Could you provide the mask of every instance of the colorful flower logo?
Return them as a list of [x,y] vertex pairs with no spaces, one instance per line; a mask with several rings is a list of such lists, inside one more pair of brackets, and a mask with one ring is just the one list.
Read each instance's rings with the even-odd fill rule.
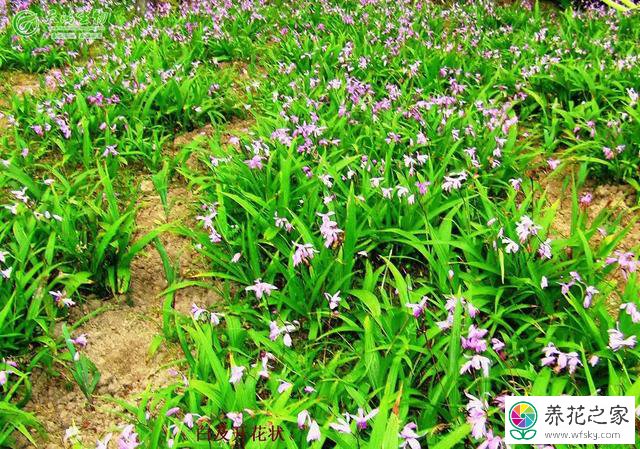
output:
[[538,416],[536,408],[532,404],[522,401],[517,403],[510,409],[509,416],[510,423],[517,429],[513,429],[509,432],[513,438],[517,440],[528,440],[534,438],[536,434],[536,431],[531,429],[537,421]]

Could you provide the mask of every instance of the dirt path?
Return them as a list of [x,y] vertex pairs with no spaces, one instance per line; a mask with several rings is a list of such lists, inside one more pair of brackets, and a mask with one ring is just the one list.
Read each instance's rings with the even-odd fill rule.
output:
[[[131,271],[130,301],[113,299],[109,310],[89,320],[73,333],[74,338],[82,334],[87,334],[88,344],[82,352],[93,361],[101,373],[101,379],[95,394],[94,408],[90,410],[84,397],[67,373],[56,379],[41,371],[33,372],[33,397],[26,409],[34,412],[43,423],[49,435],[49,441],[41,446],[50,449],[63,447],[63,436],[66,429],[74,425],[78,427],[85,445],[93,447],[97,439],[110,432],[118,433],[120,425],[126,422],[123,416],[118,414],[122,411],[108,397],[132,401],[148,386],[160,387],[173,381],[168,369],[172,362],[181,358],[177,348],[163,344],[155,354],[150,355],[150,348],[155,338],[162,333],[162,298],[160,294],[167,286],[161,257],[151,244],[133,260]],[[142,194],[137,215],[137,238],[164,223],[187,223],[192,220],[193,196],[185,186],[177,185],[169,190],[168,200],[171,207],[169,217],[166,217],[159,196],[155,194],[151,181],[144,179],[141,184]],[[171,233],[164,233],[160,239],[173,263],[180,265],[180,277],[188,277],[195,271],[204,271],[190,240]],[[176,309],[187,314],[192,300],[203,306],[217,300],[216,294],[210,289],[191,287],[176,294]],[[97,308],[102,302],[96,300],[86,303],[85,311]]]

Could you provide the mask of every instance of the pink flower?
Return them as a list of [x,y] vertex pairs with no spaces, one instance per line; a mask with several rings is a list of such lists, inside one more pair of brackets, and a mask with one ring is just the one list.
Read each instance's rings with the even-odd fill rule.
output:
[[242,426],[243,422],[243,416],[242,412],[237,412],[239,413],[233,412],[229,412],[225,415],[232,421],[232,424],[234,428],[238,428]]
[[444,177],[445,181],[442,185],[442,190],[446,192],[451,192],[452,189],[457,190],[461,188],[462,184],[467,178],[468,174],[464,171],[455,173],[451,173]]
[[292,384],[284,380],[280,380],[280,384],[277,389],[278,393],[282,394],[285,391],[289,389],[293,386]]
[[88,334],[82,334],[77,337],[74,339],[70,339],[73,344],[84,348],[88,344],[87,335]]
[[137,433],[133,432],[134,426],[132,425],[126,425],[123,429],[118,439],[118,449],[134,449],[138,447],[141,443],[137,439]]
[[640,321],[640,312],[637,307],[634,303],[624,303],[620,305],[620,309],[622,310],[626,310],[626,313],[630,316],[633,323],[639,323]]
[[471,325],[468,330],[468,334],[466,338],[461,336],[461,344],[463,349],[471,349],[478,353],[486,351],[487,347],[486,341],[482,338],[489,332],[485,329],[478,329],[475,325]]
[[337,227],[337,223],[329,218],[335,213],[331,211],[325,214],[318,213],[317,215],[322,218],[322,223],[320,229],[321,234],[325,241],[325,247],[330,248],[340,241],[340,235],[343,234],[343,231]]
[[554,170],[560,165],[561,161],[557,159],[549,159],[548,158],[547,163],[551,169],[552,170]]
[[593,195],[591,193],[587,192],[583,194],[582,194],[579,201],[580,206],[584,208],[588,207],[591,203],[593,199]]
[[467,413],[467,422],[472,425],[472,436],[477,439],[478,439],[487,435],[486,423],[487,421],[486,409],[489,407],[486,401],[481,401],[477,398],[467,393],[465,394],[470,400],[466,407]]
[[262,162],[264,158],[260,155],[256,155],[251,158],[252,159],[246,160],[244,162],[250,169],[255,170],[260,170],[264,167],[263,166]]
[[297,416],[297,421],[298,427],[299,429],[303,429],[308,420],[309,422],[310,420],[310,416],[309,412],[305,409],[300,412]]
[[341,301],[340,295],[340,291],[339,291],[332,295],[328,293],[324,293],[325,298],[329,301],[329,309],[334,310],[339,306],[339,302]]
[[167,417],[173,416],[173,415],[177,414],[180,410],[180,408],[178,407],[175,407],[168,409],[165,415]]
[[542,227],[535,224],[529,217],[525,215],[520,220],[517,224],[516,229],[520,242],[521,243],[525,243],[527,239],[531,236],[537,235],[538,231],[542,229]]
[[116,149],[117,146],[115,145],[109,145],[111,146],[106,146],[105,149],[102,154],[102,157],[115,156],[119,155],[119,153]]
[[309,426],[309,431],[307,435],[306,440],[308,442],[316,441],[320,439],[321,438],[321,434],[320,429],[318,424],[315,420],[311,420]]
[[53,296],[54,300],[59,307],[69,307],[75,305],[74,301],[67,297],[66,293],[63,289],[63,291],[49,291],[49,295]]
[[314,258],[315,254],[319,252],[313,248],[313,244],[300,244],[292,242],[296,248],[293,257],[293,263],[294,267],[302,263],[308,265],[310,260]]
[[97,440],[95,449],[108,449],[108,445],[112,437],[112,433],[108,433],[102,440]]
[[329,426],[330,427],[335,430],[339,432],[339,433],[350,434],[352,433],[350,426],[350,415],[347,413],[345,413],[345,419],[339,417],[336,423],[330,423]]
[[599,291],[593,286],[588,286],[586,289],[585,297],[583,303],[583,307],[586,308],[590,307],[592,300],[592,299],[594,295],[599,293]]
[[634,348],[636,345],[636,336],[634,335],[626,339],[625,339],[623,334],[617,329],[608,329],[609,337],[609,346],[613,351],[617,351],[623,348]]
[[244,374],[244,372],[246,368],[243,366],[235,366],[231,367],[231,375],[229,381],[231,384],[235,384],[239,382],[242,378]]
[[196,320],[200,319],[201,316],[207,312],[206,309],[202,308],[198,306],[194,303],[192,303],[192,307],[191,310],[193,318]]
[[493,350],[497,352],[501,351],[505,346],[504,342],[496,338],[492,338],[491,341]]
[[403,439],[399,447],[405,449],[407,446],[411,449],[421,449],[421,446],[417,439],[421,437],[414,431],[417,430],[417,425],[412,422],[405,425],[402,430],[399,434],[399,437]]
[[261,299],[265,294],[270,297],[271,292],[278,289],[273,285],[268,283],[262,282],[260,278],[255,280],[255,284],[251,286],[245,288],[245,291],[254,291],[257,299]]
[[275,321],[270,321],[270,333],[269,338],[273,341],[275,341],[279,335],[283,334],[283,342],[286,347],[292,347],[292,340],[290,334],[290,332],[297,330],[297,326],[298,322],[294,320],[294,323],[284,323],[284,326],[280,327]]
[[502,438],[498,436],[494,436],[492,431],[490,429],[486,434],[486,440],[479,445],[477,449],[498,449],[504,446],[503,443]]
[[488,378],[489,372],[489,368],[491,363],[490,360],[486,357],[476,354],[470,358],[470,360],[463,364],[460,370],[460,374],[466,373],[473,369],[474,371],[482,370],[483,376]]

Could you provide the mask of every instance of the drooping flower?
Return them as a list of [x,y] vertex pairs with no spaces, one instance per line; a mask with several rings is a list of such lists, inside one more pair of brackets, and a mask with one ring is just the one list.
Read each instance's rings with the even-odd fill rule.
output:
[[294,267],[302,263],[309,266],[309,261],[314,258],[315,254],[319,252],[313,248],[313,244],[299,244],[295,242],[292,242],[296,248],[296,249],[293,255],[293,263]]
[[96,444],[95,449],[108,449],[108,446],[110,441],[112,437],[112,433],[108,433],[103,439],[99,440],[96,441]]
[[467,337],[461,337],[461,344],[463,349],[471,349],[478,353],[486,352],[487,346],[486,341],[483,337],[489,332],[485,329],[478,329],[475,325],[471,324],[469,328]]
[[292,347],[292,339],[289,333],[297,330],[297,322],[291,323],[286,323],[281,327],[274,321],[270,321],[270,333],[269,337],[273,342],[277,339],[279,335],[283,335],[283,342],[286,347]]
[[297,418],[298,429],[303,429],[306,423],[310,420],[310,416],[309,411],[305,409],[298,413]]
[[480,444],[477,449],[498,449],[503,447],[504,445],[501,437],[494,435],[492,430],[487,430],[486,437],[485,441]]
[[452,189],[457,190],[461,188],[463,182],[467,179],[468,175],[465,171],[461,171],[456,173],[455,172],[451,173],[444,177],[445,180],[442,185],[442,189],[446,192],[451,192]]
[[585,297],[583,303],[584,308],[589,308],[591,304],[593,296],[599,293],[599,291],[593,286],[587,286],[587,287],[585,291]]
[[78,427],[74,425],[72,425],[72,426],[66,429],[65,432],[63,439],[64,442],[74,442],[78,440],[79,440],[80,435],[80,431]]
[[628,315],[630,316],[633,323],[640,323],[640,312],[637,307],[634,303],[624,303],[620,305],[620,310],[625,310]]
[[69,298],[68,298],[66,293],[63,289],[63,291],[49,291],[49,293],[54,299],[54,300],[59,307],[70,307],[75,305],[75,302]]
[[167,411],[165,414],[166,417],[169,417],[174,415],[180,412],[180,407],[177,407],[177,406],[167,410]]
[[280,384],[278,387],[277,391],[281,394],[285,391],[289,389],[293,386],[292,384],[284,380],[281,379],[279,380]]
[[123,429],[118,439],[118,449],[133,449],[137,448],[141,444],[138,440],[138,435],[134,431],[134,425],[126,425]]
[[340,236],[344,232],[338,228],[337,223],[329,218],[335,213],[333,211],[323,214],[320,213],[316,214],[322,218],[322,223],[320,229],[321,234],[325,241],[325,247],[328,248],[335,247],[340,241]]
[[487,419],[486,409],[488,408],[487,402],[479,399],[465,392],[465,394],[469,400],[468,404],[466,405],[467,417],[467,422],[472,425],[472,435],[476,440],[487,435],[487,431],[486,427]]
[[309,426],[309,430],[306,439],[307,442],[317,441],[321,438],[321,434],[320,429],[318,424],[315,420],[311,420]]

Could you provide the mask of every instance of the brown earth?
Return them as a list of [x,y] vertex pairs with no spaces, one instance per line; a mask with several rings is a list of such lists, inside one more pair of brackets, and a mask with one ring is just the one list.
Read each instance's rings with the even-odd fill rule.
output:
[[[592,200],[588,207],[583,208],[587,221],[587,226],[591,226],[600,214],[606,214],[610,220],[620,219],[620,224],[615,231],[616,232],[627,226],[631,226],[629,231],[615,248],[622,251],[637,251],[640,244],[640,211],[637,205],[637,193],[632,186],[625,184],[600,184],[593,180],[588,179],[577,193],[579,199],[583,193],[591,193]],[[550,205],[558,202],[558,206],[551,230],[552,237],[568,238],[571,234],[573,204],[572,195],[573,186],[571,182],[564,186],[564,178],[572,176],[571,166],[562,171],[555,172],[539,179],[540,184]],[[613,317],[617,316],[619,312],[618,308],[622,300],[620,294],[625,288],[626,280],[620,270],[616,269],[605,278],[614,287],[607,299],[607,308]],[[599,232],[595,232],[590,241],[590,245],[595,248],[601,244],[604,238]],[[605,219],[604,225],[609,224]]]
[[[62,377],[52,377],[42,371],[37,371],[32,374],[33,396],[25,410],[34,412],[43,423],[49,435],[49,441],[40,446],[46,449],[62,448],[65,429],[75,425],[79,428],[84,444],[93,446],[97,439],[110,432],[118,433],[120,425],[126,422],[123,410],[112,402],[111,398],[134,402],[149,384],[153,389],[174,382],[167,369],[179,359],[179,350],[164,341],[155,354],[150,354],[150,348],[162,332],[162,293],[167,284],[160,254],[150,245],[134,259],[131,269],[130,300],[114,299],[108,310],[87,321],[74,332],[73,337],[86,333],[89,343],[82,352],[92,360],[101,373],[101,379],[95,394],[93,409],[89,407],[85,398],[64,368]],[[196,225],[191,213],[193,200],[192,194],[183,185],[169,189],[168,200],[171,206],[169,217],[165,217],[165,212],[150,180],[144,180],[141,184],[142,195],[137,216],[137,238],[164,223]],[[179,264],[180,278],[188,278],[195,273],[203,272],[204,263],[194,249],[191,240],[167,231],[159,237],[173,264]],[[175,309],[188,314],[192,301],[201,306],[210,305],[219,299],[213,288],[191,287],[176,292]],[[99,306],[99,301],[90,302],[84,307],[88,310]],[[23,442],[21,447],[32,447]]]

